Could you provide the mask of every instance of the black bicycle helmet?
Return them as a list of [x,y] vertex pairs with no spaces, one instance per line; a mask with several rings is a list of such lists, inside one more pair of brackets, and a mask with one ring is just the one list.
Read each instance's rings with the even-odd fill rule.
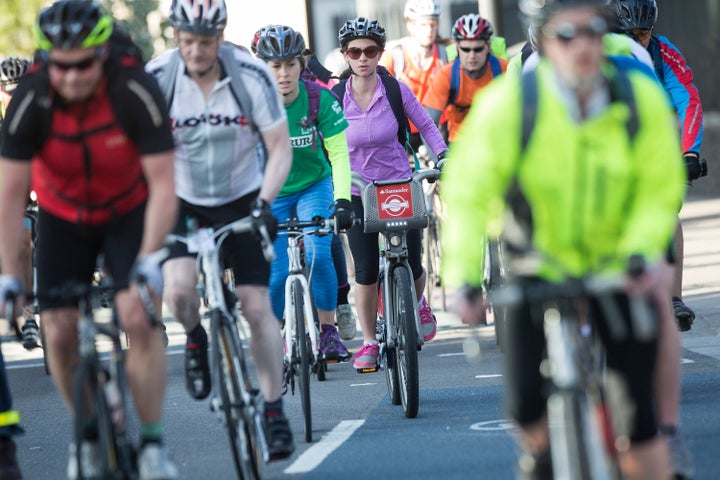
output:
[[348,20],[340,29],[338,34],[338,38],[341,48],[344,49],[348,43],[352,40],[360,38],[368,38],[376,41],[380,48],[384,49],[386,41],[386,30],[375,20],[370,20],[364,17],[359,17],[352,20]]
[[477,14],[467,14],[458,18],[455,23],[452,30],[451,35],[454,40],[484,40],[488,41],[492,36],[494,32],[491,23]]
[[173,0],[171,7],[169,18],[169,22],[175,29],[189,32],[201,35],[216,35],[222,33],[227,25],[227,10],[224,0]]
[[114,23],[112,17],[103,13],[98,4],[93,1],[83,0],[59,0],[41,11],[34,32],[37,45],[40,50],[48,50],[52,48],[65,49],[95,47],[103,45],[111,35]]
[[279,61],[302,57],[306,49],[305,42],[302,35],[291,28],[287,26],[277,25],[271,25],[260,30],[256,47],[257,51],[257,57],[265,61]]
[[0,83],[5,91],[10,91],[18,84],[22,76],[26,74],[32,62],[22,57],[13,56],[4,59],[0,64]]
[[653,28],[657,19],[658,13],[657,5],[655,0],[609,0],[608,4],[614,12],[617,25],[621,30],[644,29],[648,29]]
[[553,13],[564,8],[576,6],[590,6],[595,7],[604,14],[607,0],[519,0],[519,9],[522,17],[526,24],[540,27],[544,25]]

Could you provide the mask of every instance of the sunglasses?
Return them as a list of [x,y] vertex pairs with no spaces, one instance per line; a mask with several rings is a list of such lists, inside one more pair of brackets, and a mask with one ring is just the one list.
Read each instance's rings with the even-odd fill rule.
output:
[[642,42],[646,40],[651,36],[652,30],[651,28],[647,29],[632,29],[627,31],[627,34],[632,38],[639,42]]
[[48,64],[53,67],[63,72],[67,72],[71,70],[76,70],[82,72],[87,70],[94,65],[97,60],[101,57],[102,53],[102,48],[99,48],[93,56],[84,59],[76,62],[63,62],[51,59],[48,59]]
[[542,28],[542,32],[544,36],[550,39],[556,39],[562,43],[569,43],[582,36],[592,39],[597,39],[603,36],[607,31],[607,24],[603,19],[595,17],[588,25],[578,25],[568,22],[553,26],[548,25]]
[[468,53],[472,52],[475,53],[480,53],[484,51],[487,45],[485,45],[478,47],[470,48],[472,47],[462,47],[458,45],[458,49],[463,52]]
[[346,51],[348,55],[351,59],[356,60],[360,58],[363,53],[369,59],[375,58],[383,49],[372,45],[362,49],[355,47],[348,48]]

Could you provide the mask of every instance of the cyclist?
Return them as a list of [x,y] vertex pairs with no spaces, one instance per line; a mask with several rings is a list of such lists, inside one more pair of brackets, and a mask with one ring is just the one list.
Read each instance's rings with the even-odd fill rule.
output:
[[[269,69],[247,51],[223,42],[223,32],[228,20],[224,0],[172,0],[169,18],[178,48],[149,61],[146,69],[156,75],[167,99],[177,147],[175,156],[176,192],[180,200],[180,213],[174,233],[188,235],[187,218],[195,218],[201,228],[231,222],[252,213],[265,224],[272,237],[276,234],[277,221],[270,212],[270,205],[285,182],[292,158],[286,115]],[[227,266],[233,270],[237,296],[251,331],[251,348],[265,402],[264,423],[272,460],[289,456],[294,450],[293,438],[282,404],[282,348],[279,325],[271,310],[267,288],[270,269],[262,254],[260,242],[251,234],[230,236],[223,244],[223,256]],[[186,388],[194,399],[205,399],[211,391],[207,335],[200,321],[200,300],[196,291],[195,260],[184,245],[179,244],[172,248],[170,259],[162,266],[166,285],[164,299],[176,319],[183,324],[187,335],[185,359]],[[240,106],[234,85],[237,78],[252,103]],[[263,153],[263,144],[267,149],[267,158]]]
[[[390,105],[387,92],[378,72],[378,62],[386,41],[385,30],[377,21],[359,17],[345,23],[339,31],[339,42],[350,72],[341,100],[348,123],[347,135],[351,168],[361,174],[366,181],[406,178],[411,174],[403,146],[398,139],[398,123]],[[362,225],[356,225],[347,231],[355,267],[355,300],[364,341],[361,349],[353,358],[355,369],[368,369],[377,366],[379,348],[375,332],[378,295],[377,284],[379,269],[378,234],[364,234]],[[421,263],[421,230],[411,230],[407,237],[410,262],[414,277],[416,294],[419,301],[422,332],[426,341],[433,339],[436,332],[436,319],[422,294],[426,276]],[[398,82],[404,111],[417,126],[434,154],[443,158],[447,147],[439,131],[412,92],[403,82]],[[352,208],[356,218],[364,218],[362,202],[357,189],[353,186]]]
[[[438,0],[407,0],[404,7],[404,17],[408,36],[402,38],[384,52],[380,62],[390,73],[409,87],[418,99],[422,99],[429,87],[430,81],[437,73],[442,66],[448,63],[448,57],[445,45],[438,40],[439,17],[441,13],[441,8]],[[411,121],[410,145],[415,152],[422,143],[417,126]],[[443,117],[440,124],[447,120]]]
[[453,140],[462,121],[466,116],[475,93],[486,86],[496,77],[503,74],[507,68],[508,61],[497,57],[491,53],[489,47],[493,33],[491,24],[477,14],[467,14],[458,18],[453,26],[452,35],[459,52],[459,57],[449,64],[442,67],[436,75],[430,80],[429,87],[422,100],[424,106],[435,123],[439,122],[441,115],[446,112],[448,119],[449,142]]
[[[0,63],[0,124],[1,126],[5,111],[15,89],[30,67],[32,61],[21,57],[13,56],[3,59]],[[35,310],[33,304],[27,304],[19,318],[22,322],[21,327],[21,343],[28,351],[40,346],[40,338],[38,325],[35,319]],[[25,238],[24,247],[21,253],[26,270],[24,274],[25,282],[24,288],[28,291],[32,291],[33,285],[32,242],[32,224],[29,218],[24,219]]]
[[[145,73],[140,64],[128,65],[125,59],[111,53],[108,42],[113,26],[113,17],[103,13],[97,3],[84,0],[59,0],[41,11],[34,29],[41,63],[15,90],[2,131],[0,195],[0,224],[21,225],[30,184],[32,159],[32,185],[39,199],[39,228],[44,234],[38,237],[37,285],[41,320],[45,326],[50,373],[68,408],[73,411],[73,372],[77,363],[77,305],[58,297],[57,290],[67,282],[90,282],[99,253],[104,253],[105,265],[119,290],[113,301],[133,347],[128,350],[126,369],[141,424],[141,448],[138,460],[140,478],[177,478],[178,472],[163,443],[162,412],[166,373],[166,357],[160,330],[150,325],[135,283],[141,275],[147,279],[154,302],[159,310],[162,279],[159,265],[149,255],[163,246],[165,235],[170,232],[177,211],[173,183],[173,143],[169,120],[163,112],[163,99],[153,78]],[[8,293],[21,295],[24,266],[18,261],[22,238],[12,229],[0,230],[0,258],[5,272],[0,277],[0,300]],[[76,478],[78,474],[75,451],[79,448],[84,475],[91,478],[100,474],[96,422],[86,424],[86,440],[79,445],[71,444],[68,477]]]
[[[335,321],[341,340],[350,340],[354,338],[357,332],[356,319],[349,301],[350,284],[348,278],[346,258],[342,241],[339,234],[333,234],[331,241],[331,252],[337,279],[337,295]],[[315,54],[308,53],[307,63],[306,67],[301,74],[301,78],[314,81],[323,86],[330,87],[335,84],[336,77],[320,63]],[[257,44],[264,27],[256,31],[251,41],[251,51],[257,56]]]
[[[487,222],[508,193],[508,207],[514,219],[506,228],[505,242],[534,265],[534,276],[524,281],[557,282],[565,277],[622,272],[630,255],[641,254],[649,265],[641,277],[627,280],[628,294],[648,294],[659,308],[667,304],[661,260],[675,223],[676,209],[684,192],[678,140],[674,133],[674,122],[662,89],[652,79],[637,71],[621,72],[603,57],[602,35],[608,30],[603,0],[524,0],[519,4],[528,22],[536,26],[543,57],[533,75],[537,83],[534,119],[527,143],[523,139],[523,115],[527,116],[524,81],[499,81],[478,96],[450,153],[453,162],[445,168],[443,196],[448,216],[443,230],[444,276],[449,285],[466,285],[457,306],[464,323],[484,322],[485,306],[481,288],[483,242],[467,242],[467,238],[482,238],[492,226]],[[531,320],[530,306],[523,302],[508,320],[506,335],[507,408],[512,418],[520,427],[520,445],[524,452],[519,468],[525,478],[552,478],[542,381],[539,370],[544,341],[542,327]],[[632,338],[619,342],[605,335],[608,368],[620,372],[634,408],[630,447],[618,455],[625,478],[668,478],[670,470],[667,446],[657,434],[653,402],[653,386],[657,341]],[[637,132],[632,135],[627,120],[633,110],[637,115]],[[624,322],[629,320],[628,302],[620,301]],[[633,96],[616,93],[620,81]]]
[[[692,71],[680,51],[667,37],[652,33],[658,14],[658,8],[655,0],[609,0],[608,2],[614,10],[619,28],[647,49],[653,60],[656,74],[669,96],[680,121],[682,150],[686,165],[688,181],[691,182],[707,174],[707,168],[700,155],[703,127],[703,113],[698,91],[693,81]],[[682,226],[678,218],[672,253],[674,257],[674,282],[672,292],[672,301],[676,320],[681,331],[689,331],[695,318],[695,312],[682,301],[683,250],[684,246]]]
[[[267,63],[274,76],[287,113],[291,144],[293,148],[293,163],[287,180],[272,205],[271,211],[275,217],[281,219],[290,218],[294,212],[301,219],[333,216],[342,230],[352,226],[352,212],[350,202],[350,168],[345,131],[347,124],[337,100],[329,90],[319,87],[319,109],[315,122],[307,120],[310,115],[309,85],[300,80],[306,65],[307,49],[302,35],[288,26],[270,25],[261,30],[257,43],[257,56]],[[348,361],[350,355],[340,339],[334,323],[337,303],[337,276],[331,252],[331,236],[312,236],[306,243],[307,263],[313,265],[311,286],[320,324],[320,353],[329,361]],[[276,258],[271,266],[270,295],[275,315],[283,319],[285,303],[285,284],[288,273],[287,238],[281,235],[275,242]]]

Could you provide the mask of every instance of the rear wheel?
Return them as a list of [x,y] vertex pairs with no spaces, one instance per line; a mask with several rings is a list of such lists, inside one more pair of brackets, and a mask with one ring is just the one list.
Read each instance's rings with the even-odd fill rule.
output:
[[219,311],[212,311],[211,320],[216,326],[215,330],[216,334],[213,338],[213,353],[216,357],[218,388],[220,403],[219,407],[222,412],[237,473],[241,479],[259,479],[262,462],[262,450],[254,434],[251,434],[252,427],[246,423],[243,413],[244,406],[241,393],[243,388],[247,387],[248,378],[238,338],[233,330],[226,325]]
[[[502,285],[504,276],[503,272],[501,244],[499,238],[490,238],[486,243],[486,283],[487,289],[490,294]],[[504,332],[507,314],[507,306],[501,306],[497,307],[490,303],[493,315],[496,343],[503,352],[504,348]]]
[[393,319],[395,327],[396,339],[395,355],[400,395],[406,418],[413,418],[417,415],[419,403],[419,385],[418,362],[416,318],[417,312],[414,308],[413,300],[414,288],[407,268],[399,267],[393,270],[392,278],[393,282],[392,286],[394,299],[393,312]]
[[312,425],[310,391],[310,372],[311,366],[310,359],[311,355],[310,350],[310,341],[306,331],[303,294],[302,286],[300,280],[295,280],[291,286],[291,294],[295,314],[296,328],[296,338],[297,358],[295,359],[299,373],[299,388],[300,392],[302,409],[304,418],[305,436],[305,442],[312,442]]

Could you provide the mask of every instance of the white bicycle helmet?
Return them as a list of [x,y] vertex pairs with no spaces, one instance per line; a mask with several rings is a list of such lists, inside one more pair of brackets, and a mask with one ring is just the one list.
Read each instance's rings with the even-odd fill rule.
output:
[[6,92],[10,92],[16,87],[20,80],[27,72],[30,67],[31,63],[28,59],[16,56],[12,56],[4,59],[0,64],[0,84]]
[[439,3],[435,0],[408,0],[405,5],[404,12],[404,17],[407,19],[416,20],[424,18],[431,18],[436,19],[440,16],[441,10]]
[[492,36],[494,32],[491,24],[485,19],[478,14],[466,14],[457,19],[453,27],[451,35],[454,40],[484,40],[488,41]]
[[215,35],[223,32],[227,24],[227,10],[224,0],[173,0],[169,17],[169,22],[175,29],[189,32],[201,35]]

